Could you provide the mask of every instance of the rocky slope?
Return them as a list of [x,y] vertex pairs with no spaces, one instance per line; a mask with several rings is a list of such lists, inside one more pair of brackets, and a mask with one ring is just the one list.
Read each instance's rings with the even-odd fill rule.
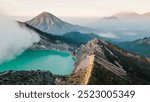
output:
[[0,85],[52,85],[55,78],[55,76],[51,73],[48,71],[42,71],[38,70],[40,71],[11,71],[0,73]]
[[41,38],[39,42],[34,44],[32,44],[34,45],[29,48],[32,50],[42,49],[45,50],[43,49],[49,50],[47,49],[52,50],[52,49],[54,50],[58,50],[62,51],[71,52],[75,50],[78,46],[78,45],[70,43],[67,43],[65,40],[67,39],[64,39],[60,36],[50,34],[46,33],[43,32],[38,29],[35,28],[25,23],[21,22],[19,22],[20,27],[22,27],[22,28],[27,30],[36,32],[40,37]]
[[150,59],[146,59],[142,57],[128,52],[122,49],[121,49],[114,45],[110,43],[97,39],[93,39],[95,40],[90,41],[86,44],[81,46],[75,51],[75,55],[77,59],[75,63],[75,68],[72,74],[67,76],[63,76],[53,75],[50,72],[46,71],[12,71],[1,73],[0,74],[0,84],[16,85],[25,84],[30,84],[34,85],[39,84],[43,84],[70,85],[133,85],[150,84]]
[[126,50],[129,51],[136,53],[142,56],[150,58],[150,37],[144,37],[146,38],[136,40],[134,41],[125,42],[117,43],[117,45]]
[[66,84],[81,85],[79,84],[86,85],[88,84],[93,85],[97,85],[102,84],[106,85],[113,84],[150,84],[150,62],[149,60],[125,51],[107,42],[98,40],[99,39],[95,39],[85,44],[87,45],[82,45],[76,52],[77,60],[75,65],[76,67],[74,71],[74,73],[69,76],[59,77],[56,78],[55,83],[60,84]]
[[39,42],[34,44],[30,49],[32,50],[43,49],[51,49],[63,51],[72,52],[78,48],[81,44],[85,44],[90,40],[95,39],[93,38],[98,38],[105,39],[101,37],[92,33],[87,34],[78,32],[72,32],[66,33],[62,36],[55,35],[47,33],[45,33],[41,31],[40,30],[33,27],[28,24],[23,22],[19,22],[20,26],[24,29],[26,28],[26,30],[33,31],[37,33],[40,37],[41,38]]
[[55,35],[63,35],[65,33],[69,32],[76,31],[84,33],[91,33],[96,31],[96,30],[89,28],[83,27],[78,25],[74,25],[63,21],[52,14],[51,14],[47,12],[44,12],[42,13],[31,20],[25,22],[30,25],[31,25],[31,26],[36,28],[42,31],[47,33],[51,33]]

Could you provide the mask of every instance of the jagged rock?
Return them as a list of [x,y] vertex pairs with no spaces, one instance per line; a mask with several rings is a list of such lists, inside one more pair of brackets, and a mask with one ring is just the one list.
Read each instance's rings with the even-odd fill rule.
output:
[[103,84],[107,85],[114,84],[150,84],[150,62],[146,59],[142,57],[125,51],[107,42],[99,40],[100,39],[95,39],[91,41],[89,41],[86,45],[82,45],[76,52],[77,60],[75,64],[76,68],[75,67],[74,73],[69,76],[64,77],[66,78],[61,79],[61,77],[59,77],[59,84],[71,84],[77,85],[81,84],[86,85],[86,84],[95,85]]
[[0,85],[49,85],[53,84],[53,81],[55,78],[54,74],[53,76],[51,72],[47,71],[43,71],[37,70],[39,71],[11,71],[0,73]]
[[119,85],[128,85],[137,84],[135,85],[142,84],[150,84],[150,60],[134,54],[128,52],[124,50],[119,48],[116,46],[112,44],[98,39],[95,39],[91,41],[84,45],[81,45],[75,52],[76,57],[77,59],[75,63],[75,68],[72,74],[67,76],[61,76],[53,75],[48,71],[12,71],[0,73],[0,84],[7,85],[41,85],[39,84],[46,85],[52,84],[63,85]]

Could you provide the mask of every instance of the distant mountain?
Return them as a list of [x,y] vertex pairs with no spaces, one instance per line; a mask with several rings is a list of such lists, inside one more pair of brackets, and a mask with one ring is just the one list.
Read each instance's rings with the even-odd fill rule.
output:
[[44,12],[42,13],[31,20],[25,22],[28,24],[42,31],[47,33],[51,33],[55,35],[63,35],[64,33],[76,31],[84,33],[91,33],[96,31],[96,30],[89,28],[84,27],[77,25],[70,24],[66,22],[63,21],[52,14],[51,14],[47,12]]
[[113,16],[109,17],[105,17],[101,19],[103,19],[106,20],[104,19],[109,20],[119,20],[117,17]]
[[143,16],[148,17],[150,17],[150,12],[146,12],[148,13],[144,13]]
[[101,18],[95,22],[91,23],[90,26],[94,28],[99,30],[101,32],[98,32],[102,34],[105,33],[103,34],[109,33],[110,35],[110,33],[116,36],[117,39],[113,39],[119,41],[132,41],[137,39],[142,38],[149,36],[150,36],[150,12],[145,13],[143,14],[139,14],[135,12],[120,12],[122,13],[118,13],[107,17]]
[[123,18],[136,18],[142,16],[140,14],[133,12],[121,12],[113,15],[114,17]]
[[133,52],[145,57],[149,57],[150,59],[150,37],[146,37],[143,39],[139,39],[134,41],[126,42],[119,43],[118,46],[120,46],[120,47],[125,49],[126,50],[131,51],[129,52]]
[[142,39],[140,39],[133,41],[133,43],[138,44],[142,44],[149,45],[150,47],[150,37],[146,37]]
[[146,17],[150,17],[150,12],[147,12],[143,14],[139,14],[135,12],[122,12],[115,14],[109,17],[104,17],[107,18],[115,17],[119,19],[134,19],[139,18],[137,19],[142,19]]
[[70,51],[71,52],[78,48],[81,44],[85,44],[86,43],[90,40],[91,40],[95,38],[98,38],[105,39],[101,37],[92,33],[88,33],[72,32],[66,33],[63,35],[62,36],[56,35],[51,34],[43,32],[38,29],[31,26],[30,25],[23,22],[19,22],[20,26],[24,28],[25,27],[29,28],[27,30],[35,31],[41,38],[40,42],[34,44],[30,49],[36,50],[37,49],[55,49],[63,51],[68,51],[66,52]]
[[101,19],[113,20],[118,20],[118,18],[113,16],[109,17],[105,17]]

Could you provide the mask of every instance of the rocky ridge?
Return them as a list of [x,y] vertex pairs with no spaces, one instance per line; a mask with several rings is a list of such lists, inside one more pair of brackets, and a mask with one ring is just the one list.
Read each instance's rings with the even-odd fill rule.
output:
[[69,76],[66,76],[62,78],[60,77],[56,78],[56,83],[58,84],[62,84],[81,85],[88,85],[86,84],[95,85],[110,85],[135,84],[150,84],[150,74],[149,76],[150,70],[150,62],[146,59],[142,57],[125,51],[107,42],[99,40],[100,39],[95,39],[85,44],[87,45],[82,45],[76,52],[77,60],[75,64],[76,68],[75,67],[74,73]]
[[75,55],[77,59],[75,63],[75,68],[72,74],[67,76],[56,75],[52,75],[49,71],[12,71],[1,73],[0,74],[0,84],[5,84],[10,85],[14,84],[15,86],[16,84],[23,85],[21,84],[30,85],[35,85],[44,84],[48,85],[52,84],[59,85],[145,85],[150,84],[150,60],[140,56],[128,52],[112,44],[102,40],[97,39],[93,39],[95,40],[90,41],[86,44],[81,46],[75,51]]
[[25,22],[26,23],[42,31],[47,33],[51,33],[55,35],[62,35],[68,32],[78,31],[84,33],[89,33],[96,32],[97,30],[85,27],[79,26],[80,25],[75,25],[68,23],[64,21],[63,21],[52,14],[48,12],[43,12],[34,18],[30,20]]

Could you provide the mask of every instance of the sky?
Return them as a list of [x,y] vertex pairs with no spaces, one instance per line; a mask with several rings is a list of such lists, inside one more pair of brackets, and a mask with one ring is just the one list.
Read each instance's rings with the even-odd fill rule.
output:
[[13,16],[33,16],[37,15],[42,12],[45,11],[49,12],[57,16],[68,17],[98,17],[109,16],[119,12],[126,11],[124,12],[131,11],[141,13],[150,12],[150,0],[0,0],[0,11],[6,12],[12,15]]

